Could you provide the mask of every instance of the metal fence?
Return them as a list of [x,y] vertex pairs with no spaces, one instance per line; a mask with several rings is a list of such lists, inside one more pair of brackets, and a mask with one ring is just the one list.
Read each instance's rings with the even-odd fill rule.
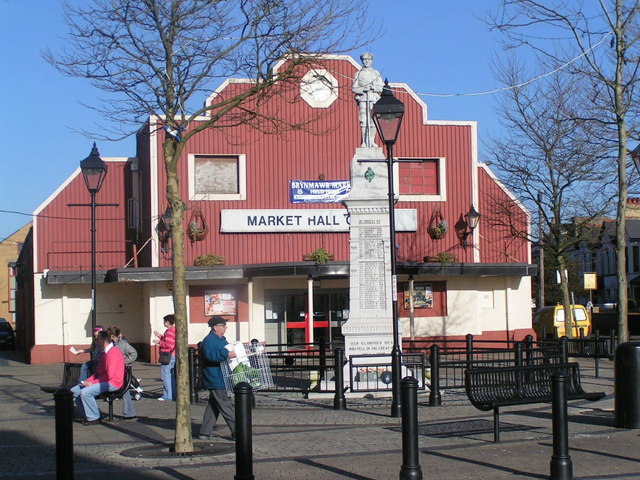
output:
[[[368,392],[391,391],[392,387],[392,378],[391,355],[351,355],[348,362],[349,368],[349,383],[351,392]],[[425,356],[420,353],[409,353],[402,355],[402,368],[401,377],[411,376],[418,380],[418,389],[426,389],[426,367]]]

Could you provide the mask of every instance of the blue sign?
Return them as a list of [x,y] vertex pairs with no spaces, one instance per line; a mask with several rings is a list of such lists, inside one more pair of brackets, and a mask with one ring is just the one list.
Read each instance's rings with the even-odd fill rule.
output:
[[336,181],[290,180],[290,203],[338,203],[346,199],[351,189],[350,181]]

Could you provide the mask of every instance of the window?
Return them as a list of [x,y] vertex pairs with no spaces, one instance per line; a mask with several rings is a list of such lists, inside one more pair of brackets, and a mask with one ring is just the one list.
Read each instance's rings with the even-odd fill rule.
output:
[[189,194],[190,200],[246,200],[246,155],[189,155]]
[[396,178],[398,178],[397,190],[399,193],[401,201],[446,201],[446,162],[444,158],[417,159],[406,158],[405,160],[416,160],[416,163],[398,163],[398,170]]

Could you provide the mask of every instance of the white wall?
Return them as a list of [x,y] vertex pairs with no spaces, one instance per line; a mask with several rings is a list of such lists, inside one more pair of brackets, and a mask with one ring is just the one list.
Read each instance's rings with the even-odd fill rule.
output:
[[[34,296],[35,338],[36,345],[65,345],[88,344],[91,340],[91,286],[74,284],[64,285],[48,285],[42,274],[35,274],[34,278],[35,292]],[[145,342],[144,329],[146,321],[144,314],[144,292],[141,284],[113,284],[99,284],[96,291],[97,309],[97,324],[106,328],[114,324],[118,325],[131,342]]]
[[[450,277],[437,279],[446,281],[447,289],[447,317],[415,317],[415,333],[416,337],[427,336],[463,336],[469,333],[477,335],[490,331],[500,331],[531,328],[531,277]],[[406,337],[410,331],[408,318],[402,317],[401,321]]]

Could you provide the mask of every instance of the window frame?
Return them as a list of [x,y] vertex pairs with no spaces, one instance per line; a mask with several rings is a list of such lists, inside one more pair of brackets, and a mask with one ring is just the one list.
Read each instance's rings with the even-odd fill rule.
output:
[[[246,154],[197,154],[193,153],[188,155],[189,199],[192,201],[209,201],[232,200],[241,201],[246,199]],[[238,164],[238,193],[228,193],[208,194],[196,193],[195,182],[195,159],[204,157],[209,158],[226,158],[233,157],[237,158]]]
[[[446,179],[446,157],[406,157],[398,157],[399,160],[437,160],[438,180],[438,188],[439,194],[424,194],[420,195],[404,194],[398,194],[399,201],[408,202],[443,202],[447,200]],[[399,187],[400,183],[399,166],[399,162],[394,165],[397,169],[394,173],[395,178],[394,185],[396,192],[400,191]]]

